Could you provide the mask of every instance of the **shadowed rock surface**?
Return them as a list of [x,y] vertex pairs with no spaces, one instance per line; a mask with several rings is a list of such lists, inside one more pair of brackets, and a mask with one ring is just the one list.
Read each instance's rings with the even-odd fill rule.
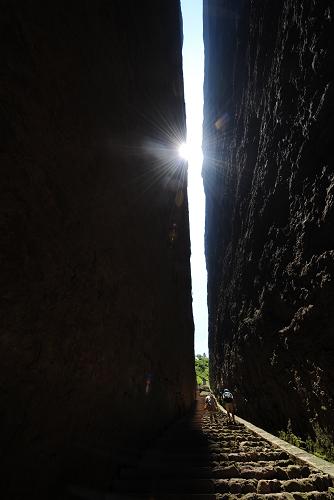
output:
[[334,98],[333,89],[333,3],[328,1],[227,1],[204,0],[205,76],[205,107],[204,140],[206,159],[203,171],[206,195],[206,254],[208,271],[209,343],[212,385],[217,386],[221,379],[238,394],[239,412],[249,420],[272,430],[283,429],[291,417],[294,432],[307,433],[323,429],[329,436],[334,430],[334,292],[333,283],[334,261],[334,200],[333,196],[334,182],[332,135]]
[[3,488],[18,492],[17,498],[29,498],[28,491],[41,492],[45,486],[49,499],[60,484],[78,481],[101,485],[110,480],[119,460],[132,454],[128,447],[136,448],[191,406],[194,395],[193,326],[191,305],[190,256],[185,165],[177,158],[176,139],[186,135],[181,60],[182,31],[180,9],[178,0],[147,1],[27,2],[1,1],[1,134],[3,150],[1,157],[1,273],[0,390],[1,394],[0,431]]

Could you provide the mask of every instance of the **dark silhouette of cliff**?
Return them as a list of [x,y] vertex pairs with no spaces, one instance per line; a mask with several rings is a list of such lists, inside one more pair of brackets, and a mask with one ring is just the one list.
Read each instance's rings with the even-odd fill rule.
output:
[[[1,224],[1,240],[0,433],[3,491],[15,491],[20,500],[42,492],[50,498],[69,481],[101,486],[110,480],[121,461],[131,458],[131,450],[140,448],[165,425],[189,409],[194,398],[193,325],[191,304],[190,253],[185,165],[178,159],[176,139],[186,135],[181,52],[182,38],[180,6],[178,0],[146,1],[31,2],[1,1]],[[174,223],[177,230],[173,243],[168,235]]]

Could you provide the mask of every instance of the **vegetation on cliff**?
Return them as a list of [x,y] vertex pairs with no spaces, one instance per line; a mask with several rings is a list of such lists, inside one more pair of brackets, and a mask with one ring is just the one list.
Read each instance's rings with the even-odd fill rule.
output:
[[209,379],[209,359],[204,352],[202,355],[198,354],[195,358],[195,367],[197,383],[199,384],[208,383]]
[[298,436],[293,433],[292,428],[291,420],[288,420],[287,431],[281,431],[277,434],[280,438],[292,444],[293,445],[303,449],[325,460],[330,461],[334,463],[334,446],[332,437],[329,432],[327,428],[323,430],[317,423],[315,426],[315,437],[313,440],[309,435],[306,440],[304,440]]

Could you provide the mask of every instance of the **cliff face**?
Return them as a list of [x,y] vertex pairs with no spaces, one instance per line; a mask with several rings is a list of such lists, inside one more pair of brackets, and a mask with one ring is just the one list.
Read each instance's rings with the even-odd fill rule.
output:
[[204,0],[205,75],[205,113],[204,132],[205,162],[203,171],[206,195],[206,254],[208,271],[209,343],[212,383],[216,386],[221,380],[237,392],[239,413],[252,421],[272,430],[284,429],[290,417],[294,432],[311,432],[320,428],[334,432],[334,286],[334,179],[332,138],[334,97],[333,90],[333,4],[328,1],[319,2],[288,0],[277,2],[262,0],[256,2],[224,0],[220,2]]
[[3,266],[1,292],[0,370],[1,408],[0,430],[2,463],[6,464],[2,474],[8,488],[47,488],[48,494],[64,481],[109,481],[117,461],[124,456],[124,448],[139,446],[166,424],[189,408],[192,402],[195,377],[193,362],[193,325],[191,304],[190,253],[185,165],[178,160],[176,139],[185,134],[185,122],[181,52],[182,41],[181,14],[178,0],[99,2],[34,2],[4,1],[1,8],[2,63],[1,80],[1,133],[4,150],[1,159],[1,259]]

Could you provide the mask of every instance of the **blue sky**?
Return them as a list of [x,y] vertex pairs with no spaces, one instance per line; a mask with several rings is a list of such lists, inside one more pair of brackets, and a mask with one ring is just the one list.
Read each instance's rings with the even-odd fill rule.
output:
[[188,169],[188,190],[191,245],[192,290],[193,296],[193,311],[195,327],[195,354],[208,353],[207,287],[207,277],[204,252],[205,199],[201,174],[202,162],[202,149],[203,95],[204,61],[202,14],[202,6],[203,0],[181,0],[183,20],[183,33],[184,37],[183,48],[183,66],[187,123]]

